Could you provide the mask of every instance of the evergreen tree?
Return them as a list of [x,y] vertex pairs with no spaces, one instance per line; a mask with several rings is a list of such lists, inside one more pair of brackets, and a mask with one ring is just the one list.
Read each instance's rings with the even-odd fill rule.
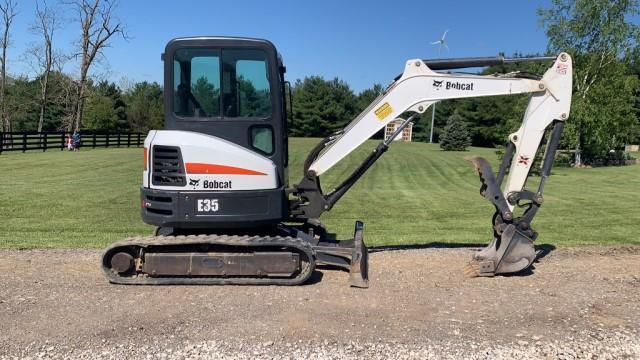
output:
[[366,89],[361,92],[357,96],[357,112],[359,113],[365,110],[384,90],[381,84],[374,84],[372,88]]
[[462,117],[455,111],[454,114],[449,117],[446,125],[440,138],[440,147],[446,151],[464,151],[471,145],[471,141],[467,127]]
[[21,76],[14,79],[7,78],[6,96],[5,100],[6,112],[6,120],[10,121],[13,131],[33,131],[37,130],[37,124],[39,112],[37,99],[38,93],[37,82],[31,81],[25,76]]
[[342,128],[357,115],[356,96],[347,84],[338,78],[328,81],[318,76],[306,77],[303,81],[298,80],[293,88],[294,120],[290,130],[291,136],[316,137],[323,137]]
[[163,91],[161,86],[155,82],[149,83],[145,81],[134,85],[134,87],[125,94],[127,106],[127,117],[132,131],[141,132],[145,132],[151,129],[158,129],[162,127],[164,118],[163,95]]
[[[367,108],[384,90],[381,84],[374,84],[373,88],[366,89],[361,92],[357,95],[356,102],[356,113],[359,114]],[[385,130],[384,126],[382,129],[372,136],[373,139],[384,139]]]
[[271,101],[269,91],[266,89],[257,90],[251,81],[244,78],[244,77],[240,75],[236,78],[239,96],[239,114],[248,117],[266,117],[270,115],[271,111]]
[[207,116],[212,117],[219,116],[219,98],[220,90],[215,88],[215,85],[208,80],[205,76],[201,76],[192,86],[191,92],[193,96]]

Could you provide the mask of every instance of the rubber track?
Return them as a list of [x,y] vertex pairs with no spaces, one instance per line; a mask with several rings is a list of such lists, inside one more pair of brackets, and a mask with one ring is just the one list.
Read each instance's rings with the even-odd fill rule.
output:
[[[315,269],[315,262],[311,245],[300,239],[291,237],[273,236],[201,235],[151,236],[130,238],[110,245],[103,254],[102,261],[102,268],[105,275],[111,283],[137,285],[257,285],[298,285],[307,281]],[[198,245],[198,244],[235,246],[242,247],[284,247],[297,250],[302,256],[306,255],[306,259],[301,258],[302,271],[294,278],[222,277],[151,277],[145,274],[141,274],[129,276],[121,276],[110,269],[110,261],[106,261],[106,257],[117,252],[119,247],[128,248],[132,246],[142,248],[150,246],[175,245]]]

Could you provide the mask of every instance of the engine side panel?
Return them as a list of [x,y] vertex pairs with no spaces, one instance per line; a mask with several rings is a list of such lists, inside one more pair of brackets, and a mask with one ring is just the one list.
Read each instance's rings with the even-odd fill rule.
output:
[[185,228],[220,229],[240,228],[244,229],[248,228],[272,225],[279,222],[287,216],[287,209],[284,188],[261,190],[204,192],[206,191],[172,191],[141,188],[141,200],[142,204],[141,213],[142,218],[145,223],[161,227]]
[[[156,185],[146,177],[146,184],[152,189],[200,191],[236,191],[274,189],[279,186],[276,165],[269,159],[257,153],[223,139],[214,136],[187,131],[167,130],[157,130],[153,135],[153,140],[148,143],[149,152],[153,153],[153,147],[157,145],[179,147],[186,177],[186,183],[182,186],[174,186]],[[150,177],[159,168],[158,161],[152,157],[149,165]]]
[[161,227],[217,229],[244,228],[270,225],[279,222],[288,215],[288,208],[283,184],[279,184],[276,166],[270,159],[234,143],[211,135],[179,130],[155,130],[150,132],[145,142],[147,161],[147,169],[144,173],[144,185],[141,189],[141,215],[145,223]]

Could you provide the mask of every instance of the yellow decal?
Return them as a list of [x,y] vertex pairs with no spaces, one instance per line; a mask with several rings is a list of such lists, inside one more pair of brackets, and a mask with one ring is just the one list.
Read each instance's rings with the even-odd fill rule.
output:
[[394,111],[388,102],[385,102],[385,103],[376,110],[375,109],[375,113],[376,117],[380,120],[384,120],[387,117]]

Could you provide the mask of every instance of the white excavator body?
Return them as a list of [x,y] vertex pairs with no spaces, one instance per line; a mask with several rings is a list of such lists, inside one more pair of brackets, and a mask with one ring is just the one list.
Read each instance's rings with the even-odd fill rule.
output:
[[[509,137],[503,161],[496,176],[486,159],[471,157],[481,181],[480,193],[496,208],[493,218],[494,240],[475,255],[464,271],[469,276],[489,276],[519,272],[530,268],[537,255],[533,244],[538,234],[530,228],[533,218],[543,202],[542,191],[551,168],[564,123],[569,118],[572,90],[572,64],[570,55],[562,53],[555,57],[508,59],[501,57],[427,60],[415,59],[405,62],[403,72],[358,116],[343,129],[322,140],[307,156],[301,181],[289,187],[287,128],[290,122],[291,103],[287,104],[285,68],[275,46],[266,40],[224,37],[196,37],[171,40],[165,50],[165,130],[151,130],[145,142],[145,163],[141,193],[141,214],[144,221],[157,227],[154,236],[134,238],[107,247],[102,261],[103,269],[110,282],[126,284],[262,284],[295,285],[308,281],[317,263],[350,270],[350,285],[358,287],[368,287],[367,249],[363,240],[363,223],[356,220],[353,239],[337,242],[320,221],[321,214],[329,210],[387,150],[394,138],[420,114],[439,101],[464,98],[506,95],[531,94],[521,126]],[[401,121],[394,134],[378,145],[359,167],[331,192],[324,193],[319,177],[394,119]],[[553,62],[543,76],[517,73],[486,75],[455,74],[449,70],[530,61]],[[547,137],[540,184],[535,191],[526,190],[525,183],[546,132]]]

